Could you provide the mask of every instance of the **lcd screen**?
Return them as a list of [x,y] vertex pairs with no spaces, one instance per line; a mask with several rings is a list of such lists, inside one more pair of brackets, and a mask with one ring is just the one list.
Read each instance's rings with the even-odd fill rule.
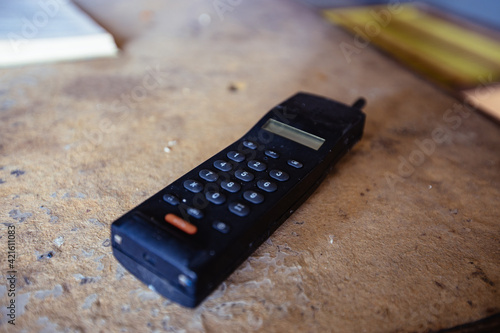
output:
[[270,132],[298,143],[306,146],[315,150],[319,149],[326,140],[322,138],[291,126],[280,122],[273,119],[269,119],[263,126],[262,128]]

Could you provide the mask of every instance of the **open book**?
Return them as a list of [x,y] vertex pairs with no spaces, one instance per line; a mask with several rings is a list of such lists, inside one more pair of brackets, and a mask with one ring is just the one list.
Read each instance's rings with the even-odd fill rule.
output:
[[109,57],[116,56],[118,49],[112,36],[75,5],[71,2],[66,0],[0,0],[0,67],[11,66],[43,62],[94,58],[99,57]]

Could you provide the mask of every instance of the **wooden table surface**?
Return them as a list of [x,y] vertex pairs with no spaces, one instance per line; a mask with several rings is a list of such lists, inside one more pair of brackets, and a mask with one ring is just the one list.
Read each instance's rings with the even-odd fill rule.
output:
[[[225,332],[408,332],[437,330],[477,320],[499,312],[500,256],[500,126],[446,95],[366,44],[347,59],[339,46],[354,43],[352,36],[327,23],[316,11],[293,1],[226,1],[225,11],[216,10],[217,1],[164,2],[151,0],[142,2],[114,1],[102,5],[90,0],[81,2],[118,37],[122,50],[119,58],[40,65],[0,70],[0,267],[3,282],[8,278],[7,249],[8,226],[15,226],[16,248],[16,326],[7,323],[8,283],[0,282],[0,332]],[[225,282],[200,307],[190,310],[177,306],[148,289],[120,266],[112,255],[109,238],[112,221],[241,136],[270,108],[300,90],[351,103],[360,96],[367,98],[365,137],[335,168],[316,192]]]

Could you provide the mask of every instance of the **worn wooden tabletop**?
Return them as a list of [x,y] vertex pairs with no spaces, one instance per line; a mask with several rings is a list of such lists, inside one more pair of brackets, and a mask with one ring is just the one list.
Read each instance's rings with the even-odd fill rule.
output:
[[[194,1],[180,3],[153,1],[108,3],[96,14],[119,38],[123,53],[117,58],[3,69],[0,73],[0,272],[1,331],[11,332],[233,332],[238,331],[295,332],[407,332],[436,330],[480,319],[500,311],[500,223],[500,127],[448,96],[366,44],[347,58],[339,45],[354,44],[353,37],[324,21],[316,11],[293,1],[226,1],[225,11],[213,6],[218,2]],[[367,98],[365,137],[339,164],[307,202],[223,284],[201,306],[193,310],[182,308],[150,291],[117,263],[110,250],[110,222],[241,136],[271,107],[298,91],[308,91],[351,104],[359,95]],[[9,226],[15,226],[15,282],[16,326],[6,323],[9,292],[7,250]],[[92,10],[96,1],[80,1]]]

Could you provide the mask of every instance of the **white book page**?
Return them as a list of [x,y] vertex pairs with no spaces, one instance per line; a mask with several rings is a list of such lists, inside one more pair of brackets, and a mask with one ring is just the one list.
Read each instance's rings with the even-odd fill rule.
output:
[[[42,61],[51,61],[51,52],[56,60],[60,60],[66,57],[70,59],[91,57],[94,49],[96,53],[95,56],[111,56],[117,53],[116,46],[111,35],[94,21],[85,13],[70,1],[66,0],[0,0],[0,66],[23,63],[36,62],[38,57]],[[69,50],[68,40],[79,39],[86,44],[80,48]],[[85,49],[79,58],[78,52]],[[94,35],[98,38],[87,38]],[[71,47],[75,47],[73,42]]]

